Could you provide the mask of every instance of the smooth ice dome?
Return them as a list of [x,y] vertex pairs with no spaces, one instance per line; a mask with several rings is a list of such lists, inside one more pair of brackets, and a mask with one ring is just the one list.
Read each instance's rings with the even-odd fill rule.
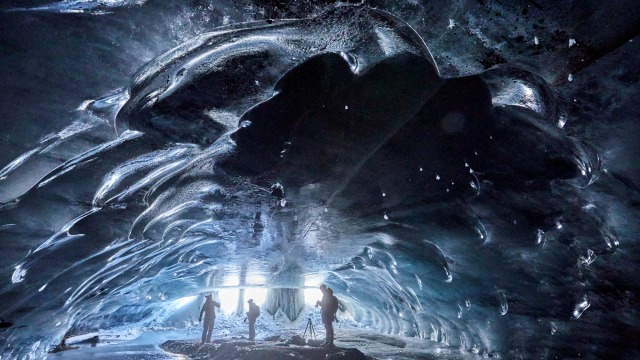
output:
[[[123,340],[137,339],[133,346],[155,344],[154,356],[167,356],[156,346],[171,336],[199,338],[197,315],[207,293],[221,304],[212,338],[246,336],[242,321],[249,298],[263,309],[257,325],[258,339],[292,335],[310,321],[322,330],[315,303],[321,296],[317,285],[326,283],[340,300],[336,336],[339,345],[362,343],[365,356],[397,356],[369,344],[455,358],[483,356],[510,358],[637,357],[637,345],[628,341],[638,334],[637,293],[638,174],[635,163],[637,126],[622,113],[638,114],[637,106],[615,89],[638,90],[632,70],[638,57],[611,54],[625,59],[617,72],[607,75],[607,57],[590,68],[578,61],[571,84],[560,80],[557,52],[580,51],[589,37],[563,38],[542,64],[496,61],[478,71],[466,56],[484,54],[481,62],[497,59],[462,42],[469,54],[453,56],[453,37],[464,29],[479,36],[473,20],[487,4],[480,2],[465,19],[441,13],[439,38],[396,4],[375,7],[327,5],[292,19],[247,22],[182,36],[170,48],[137,50],[134,76],[123,76],[111,66],[86,72],[121,86],[92,100],[58,106],[74,116],[56,122],[56,132],[4,159],[0,171],[1,300],[1,358],[42,358],[64,339],[118,349]],[[199,12],[203,9],[128,1],[105,3],[60,2],[1,14],[17,23],[26,19],[54,19],[81,13],[78,22],[95,22],[114,33],[95,35],[110,56],[131,36],[120,35],[115,16],[152,23],[147,12],[168,16],[164,5],[181,14]],[[223,3],[220,18],[237,15],[235,5]],[[536,47],[552,42],[541,29]],[[585,102],[577,107],[566,100],[569,93]],[[19,101],[15,90],[5,90],[5,98]],[[61,99],[74,93],[51,88]],[[603,101],[614,110],[607,112],[596,109]],[[625,51],[637,54],[636,44],[628,43]],[[585,85],[602,87],[602,97]],[[422,14],[438,14],[422,6]]]

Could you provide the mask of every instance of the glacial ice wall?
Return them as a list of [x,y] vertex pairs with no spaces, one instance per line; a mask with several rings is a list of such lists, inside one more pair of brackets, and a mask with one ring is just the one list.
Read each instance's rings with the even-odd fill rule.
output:
[[[69,332],[81,333],[133,323],[145,326],[166,317],[185,298],[226,287],[236,277],[243,287],[253,275],[268,290],[266,311],[297,317],[302,305],[301,288],[317,285],[318,273],[341,299],[341,309],[361,325],[386,333],[426,338],[474,352],[546,357],[589,348],[599,329],[612,321],[624,328],[635,329],[636,313],[618,318],[605,307],[614,298],[618,257],[620,222],[607,208],[607,198],[591,190],[604,171],[600,155],[591,144],[564,131],[568,116],[552,87],[542,77],[513,66],[496,67],[474,76],[443,78],[425,42],[411,27],[390,13],[365,7],[339,7],[314,18],[235,25],[198,36],[152,60],[135,74],[128,89],[80,105],[77,121],[0,170],[4,197],[0,227],[8,251],[31,250],[12,267],[11,282],[1,288],[4,308],[0,316],[13,324],[1,333],[4,356],[39,356]],[[24,184],[29,165],[50,152],[69,152],[86,147],[40,179]],[[603,343],[598,352],[632,348],[619,338]],[[593,303],[601,304],[596,316],[582,318]]]

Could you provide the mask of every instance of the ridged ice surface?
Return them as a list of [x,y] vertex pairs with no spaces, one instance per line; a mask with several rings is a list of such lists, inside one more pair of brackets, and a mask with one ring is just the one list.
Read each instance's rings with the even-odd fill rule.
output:
[[10,9],[14,11],[36,11],[60,13],[86,13],[102,15],[107,13],[111,10],[119,7],[140,5],[144,4],[147,0],[67,0],[45,3],[39,6],[21,7]]
[[[341,315],[364,327],[384,333],[429,339],[467,351],[534,357],[566,354],[572,347],[582,348],[607,322],[634,323],[636,312],[618,317],[608,305],[626,294],[615,294],[614,273],[624,271],[618,238],[625,220],[612,213],[607,199],[591,188],[601,180],[604,165],[597,150],[585,140],[564,132],[567,115],[551,84],[531,72],[505,65],[469,77],[443,78],[422,38],[396,16],[364,7],[341,7],[314,18],[243,24],[202,34],[150,61],[135,74],[129,87],[79,106],[74,124],[49,137],[0,170],[3,201],[0,228],[8,252],[30,251],[13,266],[10,281],[3,282],[1,317],[13,325],[0,333],[3,358],[39,356],[65,336],[137,324],[143,329],[161,323],[188,298],[212,291],[224,303],[225,289],[265,289],[264,314],[282,313],[293,321],[305,308],[305,291],[325,281],[341,300]],[[30,164],[50,163],[52,153],[74,154],[38,180],[28,177]],[[61,4],[47,5],[63,12],[85,3],[76,2],[63,9]],[[622,340],[618,339],[598,350],[605,352]],[[597,315],[587,316],[597,306]]]

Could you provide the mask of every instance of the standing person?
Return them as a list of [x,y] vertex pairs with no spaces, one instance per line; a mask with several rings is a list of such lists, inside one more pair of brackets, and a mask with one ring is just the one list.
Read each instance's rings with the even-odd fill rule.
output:
[[316,307],[320,306],[321,310],[321,315],[323,324],[325,328],[325,332],[326,336],[325,342],[320,346],[324,347],[334,347],[334,337],[333,322],[335,318],[338,306],[337,307],[338,302],[337,298],[333,295],[333,291],[329,288],[327,288],[325,284],[320,285],[320,290],[323,294],[322,299],[316,302]]
[[254,340],[255,338],[255,324],[256,320],[260,315],[260,310],[259,306],[254,303],[253,299],[249,299],[248,301],[249,305],[249,311],[246,313],[249,324],[249,340]]
[[334,347],[334,341],[335,335],[333,325],[333,321],[337,321],[336,315],[339,305],[337,297],[333,295],[333,291],[331,288],[327,288],[327,308],[329,324],[328,330],[330,330],[330,334],[329,332],[327,347]]
[[204,320],[202,336],[202,344],[210,342],[216,317],[215,312],[215,307],[220,308],[220,303],[212,300],[212,295],[205,295],[205,301],[200,312],[199,321],[202,322],[202,318],[204,313]]

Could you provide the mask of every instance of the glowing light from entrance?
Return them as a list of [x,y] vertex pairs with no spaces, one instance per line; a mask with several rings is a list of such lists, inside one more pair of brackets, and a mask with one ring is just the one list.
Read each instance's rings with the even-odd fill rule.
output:
[[217,291],[218,295],[217,301],[221,303],[220,311],[226,314],[232,314],[239,310],[240,310],[240,314],[244,314],[248,308],[247,301],[252,298],[256,304],[260,306],[263,306],[266,300],[267,288],[261,287],[248,287],[244,289],[243,303],[239,305],[243,308],[238,309],[238,303],[240,299],[240,288],[234,287],[230,288],[222,288]]
[[303,290],[304,300],[306,305],[315,306],[316,302],[322,298],[322,294],[317,286],[312,288],[304,288]]
[[237,308],[238,304],[239,294],[239,288],[223,288],[218,290],[218,300],[221,304],[220,311],[226,314],[231,314],[235,312]]
[[245,304],[249,299],[253,299],[256,304],[260,306],[264,305],[264,304],[266,300],[267,289],[262,287],[252,287],[250,288],[246,288],[244,298]]
[[316,302],[322,298],[322,294],[319,289],[320,283],[321,285],[326,277],[326,274],[320,273],[309,273],[305,275],[303,293],[305,304],[312,306],[315,306]]
[[179,309],[185,306],[194,300],[197,296],[193,295],[195,296],[190,296],[182,298],[179,299],[175,301],[176,305],[176,309]]

